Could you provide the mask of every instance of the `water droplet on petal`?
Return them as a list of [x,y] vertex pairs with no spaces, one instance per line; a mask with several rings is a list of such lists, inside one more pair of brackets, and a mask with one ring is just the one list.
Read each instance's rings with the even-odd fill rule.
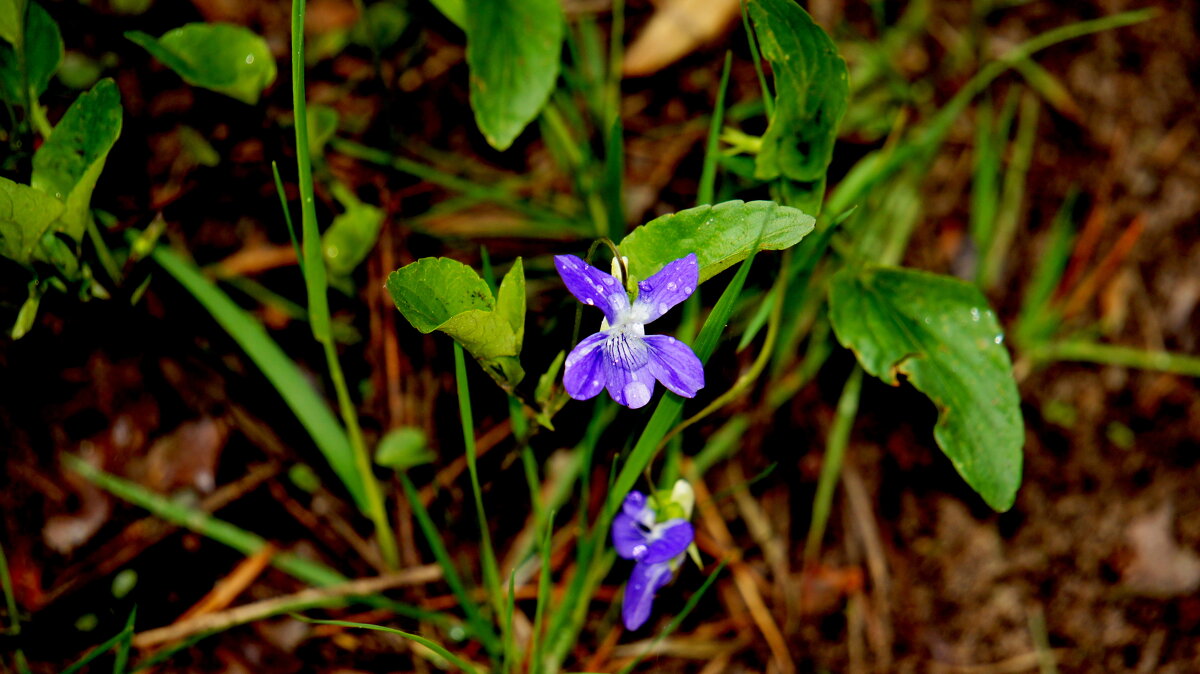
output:
[[595,304],[594,300],[591,298],[587,298],[585,301],[586,304],[590,306],[594,306]]
[[593,387],[599,387],[601,384],[600,380],[597,379],[593,379],[591,383],[592,388]]
[[670,344],[674,344],[677,340],[673,337],[668,336],[668,341]]
[[650,398],[650,389],[642,382],[633,381],[625,385],[623,392],[629,407],[640,407],[646,404]]
[[664,314],[668,311],[670,307],[665,303],[659,303],[658,308],[660,314]]
[[693,287],[689,286],[688,286],[683,289],[685,293],[690,295],[693,291]]
[[667,285],[667,289],[670,291],[675,291],[677,288],[677,284],[674,282],[669,282]]

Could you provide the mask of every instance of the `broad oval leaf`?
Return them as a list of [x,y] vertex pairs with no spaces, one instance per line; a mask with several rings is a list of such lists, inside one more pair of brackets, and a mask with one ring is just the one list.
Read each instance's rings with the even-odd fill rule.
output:
[[470,103],[480,130],[491,145],[500,150],[507,149],[545,104],[558,78],[565,21],[559,0],[476,0],[468,5],[464,27],[467,38],[466,58],[470,72]]
[[33,257],[43,234],[48,231],[64,210],[62,202],[40,190],[16,183],[0,175],[0,255],[27,266]]
[[799,184],[785,184],[789,202],[816,213],[823,199],[826,172],[831,159],[838,126],[846,111],[849,92],[847,67],[830,38],[794,0],[750,0],[748,8],[763,55],[771,63],[776,90],[775,107],[756,160],[756,177],[763,180],[783,178]]
[[[35,2],[29,5],[24,34],[26,67],[28,72],[28,84],[32,98],[37,99],[45,92],[50,81],[64,58],[64,44],[57,24],[41,5]],[[23,80],[16,48],[7,44],[0,44],[0,98],[10,103],[24,107],[27,102],[23,88]]]
[[845,268],[833,277],[830,292],[830,319],[839,342],[854,351],[866,371],[895,386],[900,373],[935,403],[940,414],[934,432],[936,441],[963,478],[992,508],[1003,512],[1011,507],[1021,480],[1024,433],[1017,389],[1003,336],[992,311],[977,286],[949,277],[907,269],[872,267],[860,273]]
[[518,358],[522,347],[525,304],[523,265],[519,257],[502,281],[498,299],[494,298],[486,283],[472,268],[449,258],[425,258],[390,273],[386,285],[397,307],[409,322],[421,332],[442,331],[460,343],[503,388],[510,390],[520,382],[524,375]]
[[78,97],[55,127],[52,134],[34,155],[31,185],[64,202],[65,206],[59,229],[76,241],[82,238],[89,216],[90,199],[109,152],[119,136],[122,128],[122,109],[119,90],[113,80],[106,78]]
[[781,250],[793,246],[814,229],[815,219],[799,210],[769,201],[745,202],[737,200],[714,205],[705,205],[662,216],[637,228],[623,239],[619,247],[621,255],[629,258],[629,272],[635,279],[645,279],[670,262],[692,253],[697,254],[701,283],[744,259],[757,250]]
[[277,74],[276,64],[265,39],[244,27],[226,23],[191,23],[169,31],[158,39],[139,31],[126,32],[125,36],[148,51],[156,58],[176,72],[188,83],[215,91],[252,105],[257,103],[263,90],[274,82]]

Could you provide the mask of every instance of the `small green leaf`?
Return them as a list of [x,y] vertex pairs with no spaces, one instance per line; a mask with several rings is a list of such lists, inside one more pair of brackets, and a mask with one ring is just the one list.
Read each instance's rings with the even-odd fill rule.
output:
[[27,266],[34,257],[43,234],[47,232],[65,210],[63,204],[43,191],[19,184],[0,176],[0,255]]
[[0,37],[15,46],[19,46],[22,38],[22,18],[25,13],[25,0],[0,0]]
[[462,345],[502,387],[509,391],[525,376],[518,360],[523,338],[524,306],[525,302],[523,266],[519,258],[502,282],[499,292],[501,299],[499,307],[485,281],[470,267],[449,258],[424,258],[389,274],[386,285],[398,309],[413,326],[423,333],[439,330],[446,333]]
[[780,250],[793,246],[814,229],[815,219],[799,210],[767,201],[742,202],[738,200],[725,202],[714,206],[705,205],[662,216],[637,228],[624,238],[619,248],[621,255],[629,258],[629,272],[635,279],[644,280],[670,262],[692,253],[698,256],[701,283],[744,259],[757,250]]
[[339,122],[339,116],[336,110],[329,106],[318,104],[313,104],[308,106],[308,136],[310,152],[314,157],[323,155],[326,143],[334,136],[337,131]]
[[901,373],[936,404],[940,415],[933,436],[963,478],[992,508],[1003,512],[1011,507],[1021,480],[1024,435],[1019,396],[1000,328],[982,293],[974,285],[948,277],[907,269],[872,267],[857,274],[847,267],[834,276],[830,290],[830,319],[839,342],[854,351],[866,372],[896,386]]
[[794,0],[750,0],[748,8],[763,55],[772,65],[776,92],[776,104],[756,160],[756,176],[763,181],[785,178],[784,191],[788,201],[815,214],[823,201],[826,171],[831,159],[838,126],[846,110],[849,93],[847,67],[829,37]]
[[226,23],[191,23],[169,31],[157,40],[148,34],[138,31],[127,32],[125,36],[148,51],[156,58],[176,72],[188,83],[215,91],[252,105],[257,103],[263,90],[274,82],[277,73],[275,61],[265,40],[255,33],[243,27]]
[[350,37],[353,42],[380,51],[386,49],[398,41],[410,22],[410,17],[403,7],[396,3],[385,0],[368,5],[362,17],[351,30]]
[[78,242],[82,238],[88,222],[90,200],[108,153],[119,136],[122,128],[122,110],[119,91],[113,80],[106,78],[78,97],[56,126],[53,133],[34,155],[31,185],[64,202],[65,206],[59,229]]
[[21,307],[10,333],[11,337],[14,341],[20,339],[32,329],[41,299],[46,289],[36,281],[31,281],[28,286],[28,294],[27,299]]
[[375,461],[378,465],[398,470],[406,470],[413,467],[430,463],[436,459],[436,455],[428,446],[426,434],[419,427],[401,427],[388,432],[379,442],[375,456]]
[[491,145],[500,150],[507,149],[545,104],[558,78],[565,22],[559,0],[474,0],[466,17],[465,29],[467,36],[466,58],[470,71],[470,103],[480,130]]
[[[64,58],[64,46],[60,31],[55,21],[40,4],[34,2],[29,6],[24,35],[26,66],[28,73],[28,84],[32,98],[37,99],[46,91],[48,84]],[[0,43],[0,98],[12,104],[25,106],[26,98],[22,88],[24,80],[15,46]]]
[[322,236],[322,245],[326,266],[333,276],[348,276],[368,255],[376,243],[384,218],[384,212],[380,209],[360,201],[350,190],[340,183],[335,183],[333,189],[334,195],[346,210],[335,217],[331,225]]

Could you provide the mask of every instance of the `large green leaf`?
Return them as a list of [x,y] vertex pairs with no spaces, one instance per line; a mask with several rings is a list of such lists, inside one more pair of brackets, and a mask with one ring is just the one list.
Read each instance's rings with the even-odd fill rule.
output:
[[775,108],[756,160],[756,176],[763,180],[787,179],[783,189],[790,202],[810,212],[817,212],[823,199],[826,171],[831,159],[839,123],[846,111],[849,92],[847,68],[830,38],[794,0],[750,0],[748,8],[763,55],[772,65],[776,94]]
[[33,257],[43,234],[48,231],[63,212],[64,206],[60,201],[40,190],[19,184],[0,176],[0,255],[27,266]]
[[900,373],[935,403],[940,414],[934,432],[936,441],[964,479],[993,508],[1001,512],[1011,507],[1021,480],[1024,433],[1018,393],[1001,330],[982,293],[974,285],[953,278],[912,270],[874,266],[858,273],[847,267],[833,277],[830,292],[830,318],[839,342],[853,350],[866,371],[895,386]]
[[[41,5],[35,2],[29,6],[24,34],[26,66],[31,97],[36,100],[45,90],[64,57],[64,47],[60,31],[56,23]],[[27,101],[22,87],[25,79],[21,72],[19,59],[15,46],[8,44],[0,44],[0,99],[12,104],[24,106]],[[6,0],[0,0],[2,5]]]
[[510,389],[518,384],[525,374],[518,361],[523,339],[525,301],[523,264],[519,257],[502,282],[497,301],[482,278],[470,267],[449,258],[424,258],[391,273],[386,284],[398,309],[413,326],[423,333],[439,330],[449,335],[467,349],[502,387]]
[[277,72],[275,61],[265,40],[260,36],[241,26],[224,23],[191,23],[169,31],[157,40],[148,34],[138,31],[126,32],[126,37],[141,46],[191,84],[215,91],[252,105],[257,103],[263,90],[274,82]]
[[465,30],[467,37],[466,57],[470,72],[470,103],[480,130],[491,145],[500,150],[506,149],[537,114],[545,103],[556,82],[559,70],[565,22],[559,0],[470,0],[467,4]]
[[43,191],[64,202],[65,206],[59,229],[78,242],[81,238],[88,223],[90,198],[109,152],[122,130],[122,110],[119,91],[112,79],[103,79],[89,91],[79,96],[56,126],[53,133],[33,156],[32,186]]
[[622,256],[629,257],[629,273],[638,280],[647,278],[668,263],[692,253],[698,256],[701,283],[744,259],[757,250],[781,250],[794,245],[814,229],[814,218],[797,209],[766,201],[745,202],[736,199],[713,206],[705,205],[662,216],[637,228],[622,240],[619,249]]

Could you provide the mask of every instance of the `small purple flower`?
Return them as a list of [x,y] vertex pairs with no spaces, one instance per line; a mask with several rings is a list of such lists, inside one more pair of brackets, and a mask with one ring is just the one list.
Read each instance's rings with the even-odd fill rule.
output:
[[638,298],[631,304],[622,283],[611,275],[589,265],[580,258],[572,255],[555,256],[556,267],[570,292],[583,303],[600,308],[607,319],[600,331],[582,340],[565,360],[564,385],[569,395],[576,400],[589,400],[605,388],[617,403],[632,408],[639,408],[650,402],[656,379],[678,395],[690,398],[704,385],[703,366],[689,346],[668,335],[646,335],[643,327],[694,293],[699,280],[696,254],[689,255],[669,263],[657,273],[638,283]]
[[655,593],[668,582],[694,537],[694,529],[686,519],[678,518],[657,522],[655,512],[647,502],[647,497],[639,491],[632,491],[626,496],[620,513],[614,518],[612,526],[612,540],[619,556],[637,561],[625,589],[622,611],[623,622],[628,630],[636,630],[645,623],[650,614]]

